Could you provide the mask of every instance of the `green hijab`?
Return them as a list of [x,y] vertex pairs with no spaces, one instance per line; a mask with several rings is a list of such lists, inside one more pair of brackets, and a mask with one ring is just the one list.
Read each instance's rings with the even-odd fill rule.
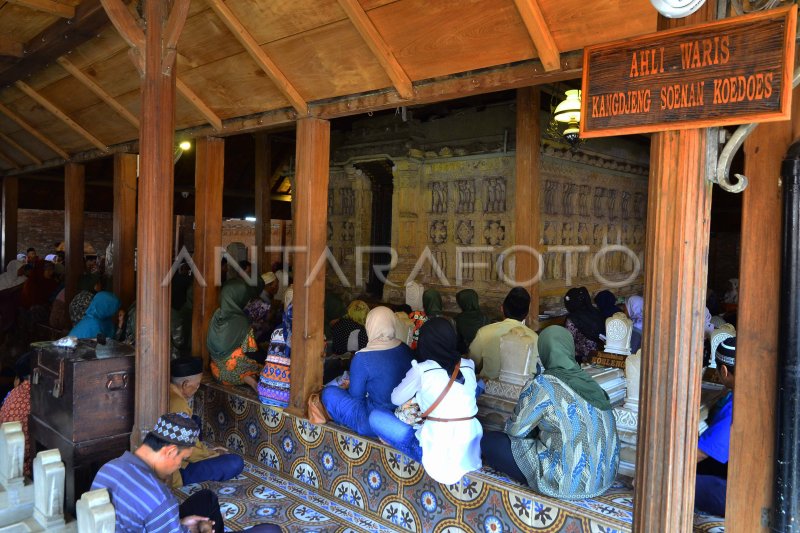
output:
[[591,378],[581,369],[575,359],[575,351],[574,340],[571,333],[563,327],[554,325],[544,329],[539,336],[538,343],[538,348],[540,360],[545,369],[544,374],[556,377],[572,389],[580,396],[595,407],[606,412],[612,408],[607,393]]
[[480,311],[478,293],[472,289],[465,289],[460,291],[456,295],[456,301],[462,312],[455,317],[456,329],[467,348],[475,337],[478,330],[488,323],[484,314]]
[[207,346],[212,357],[218,362],[226,359],[236,348],[242,344],[250,329],[250,324],[243,310],[250,298],[253,290],[242,279],[233,279],[223,285],[220,294],[220,306],[214,313],[209,324],[207,339]]
[[424,290],[423,297],[423,306],[425,313],[428,318],[434,318],[443,314],[443,308],[442,299],[440,293],[433,289]]

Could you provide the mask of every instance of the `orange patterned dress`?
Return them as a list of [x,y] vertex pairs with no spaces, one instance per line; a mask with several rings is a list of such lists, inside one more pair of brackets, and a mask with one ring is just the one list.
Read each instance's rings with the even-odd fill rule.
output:
[[213,377],[218,381],[227,385],[240,385],[244,384],[243,378],[247,376],[252,376],[257,380],[263,366],[256,361],[250,358],[245,354],[257,351],[258,347],[252,330],[250,330],[240,346],[235,349],[226,359],[218,364],[216,360],[212,359],[210,366]]

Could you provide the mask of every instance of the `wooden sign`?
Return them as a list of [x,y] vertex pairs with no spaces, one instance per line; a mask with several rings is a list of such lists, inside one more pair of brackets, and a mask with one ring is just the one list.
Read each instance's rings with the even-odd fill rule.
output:
[[587,47],[584,52],[580,136],[586,138],[679,129],[728,125],[789,119],[796,29],[797,5],[659,33],[617,42]]

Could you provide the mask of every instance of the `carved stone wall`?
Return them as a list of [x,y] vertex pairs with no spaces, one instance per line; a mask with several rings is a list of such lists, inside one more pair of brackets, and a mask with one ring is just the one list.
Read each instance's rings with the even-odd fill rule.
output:
[[[482,113],[469,111],[433,123],[375,124],[373,137],[368,128],[354,128],[355,134],[335,149],[330,178],[328,235],[331,250],[351,286],[346,288],[330,266],[327,272],[328,287],[351,298],[363,294],[363,287],[354,286],[356,275],[355,247],[371,244],[371,180],[353,166],[365,161],[387,159],[393,164],[392,245],[399,257],[384,289],[384,300],[397,303],[404,301],[404,283],[416,269],[416,279],[442,293],[446,310],[457,311],[454,294],[466,286],[478,290],[483,308],[491,314],[499,314],[499,307],[510,286],[503,282],[503,274],[513,279],[514,259],[503,254],[515,244],[514,209],[533,209],[515,202],[515,154],[513,148],[513,111],[500,107]],[[586,285],[592,294],[610,285],[615,294],[626,295],[642,292],[643,272],[631,275],[644,254],[648,156],[628,141],[610,143],[602,140],[589,142],[576,152],[549,144],[542,144],[541,173],[542,253],[544,273],[540,288],[542,310],[561,308],[563,295],[570,286]],[[460,138],[461,124],[468,124],[470,134],[485,130],[483,137]],[[369,261],[366,255],[362,258],[361,279],[366,280]]]

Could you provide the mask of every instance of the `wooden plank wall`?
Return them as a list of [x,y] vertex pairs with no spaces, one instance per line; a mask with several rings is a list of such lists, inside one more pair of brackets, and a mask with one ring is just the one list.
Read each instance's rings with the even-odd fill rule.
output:
[[327,213],[330,154],[330,122],[314,118],[304,118],[297,121],[296,171],[294,196],[296,207],[294,223],[295,247],[305,247],[307,251],[295,253],[294,276],[292,358],[290,400],[289,412],[303,417],[306,413],[308,396],[322,386],[324,348],[323,313],[325,286],[325,263],[315,275],[311,276],[318,259],[323,255],[327,242]]
[[781,161],[794,138],[793,127],[800,125],[800,91],[794,90],[793,121],[760,124],[744,143],[744,173],[750,181],[743,194],[738,307],[736,379],[731,437],[726,514],[726,531],[736,533],[766,533],[769,529],[762,522],[762,511],[771,509],[773,504],[776,419],[777,361],[781,255],[782,241],[782,189],[780,183]]

